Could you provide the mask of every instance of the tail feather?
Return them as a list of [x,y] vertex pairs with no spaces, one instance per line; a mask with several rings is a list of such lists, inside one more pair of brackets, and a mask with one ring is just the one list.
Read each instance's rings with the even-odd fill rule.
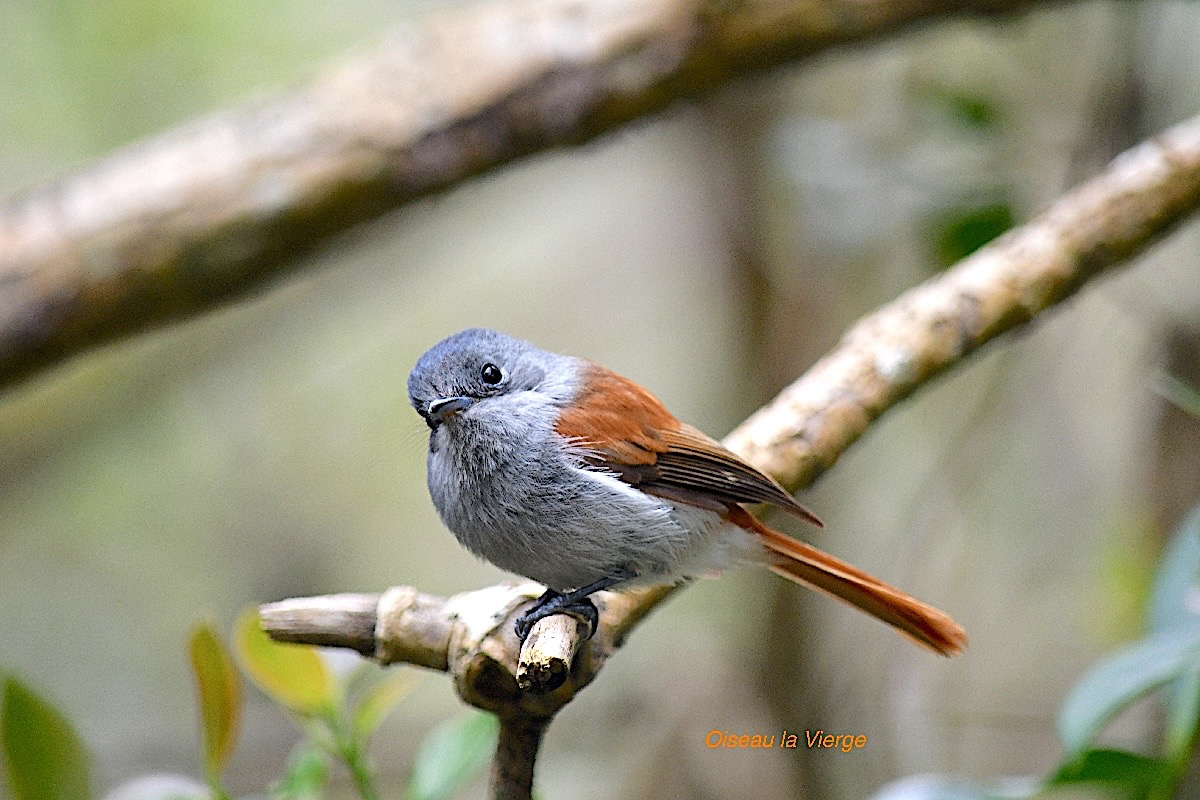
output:
[[728,514],[730,521],[754,533],[777,559],[768,567],[777,574],[841,600],[892,626],[916,642],[942,655],[950,656],[959,654],[968,641],[964,630],[942,611],[921,602],[906,593],[835,557],[765,526],[740,507]]

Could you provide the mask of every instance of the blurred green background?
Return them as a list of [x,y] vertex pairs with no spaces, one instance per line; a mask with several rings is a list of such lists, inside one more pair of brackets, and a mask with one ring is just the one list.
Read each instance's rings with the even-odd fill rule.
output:
[[[1200,3],[1083,3],[998,22],[943,22],[876,45],[839,51],[729,87],[576,150],[535,157],[347,234],[251,300],[74,360],[0,397],[0,663],[40,688],[75,722],[94,753],[101,790],[154,770],[199,773],[196,718],[184,644],[192,622],[209,616],[228,626],[241,607],[300,594],[380,590],[399,583],[446,595],[506,577],[463,552],[437,519],[424,489],[425,426],[406,404],[404,382],[415,357],[441,336],[470,325],[493,326],[555,350],[588,356],[644,383],[681,417],[720,437],[830,347],[851,321],[940,269],[1100,168],[1112,155],[1200,106]],[[745,797],[861,798],[898,776],[938,770],[978,776],[1044,772],[1058,757],[1051,718],[1066,689],[1099,652],[1136,633],[1147,577],[1167,529],[1200,493],[1194,423],[1171,413],[1152,389],[1160,368],[1184,371],[1200,317],[1200,230],[1191,224],[1132,267],[930,387],[877,427],[806,497],[828,527],[796,532],[954,614],[972,636],[968,654],[952,662],[931,658],[872,622],[765,574],[701,582],[661,609],[552,728],[538,774],[544,797]],[[120,146],[200,114],[298,83],[438,7],[433,4],[112,0],[0,1],[0,191],[14,195]],[[446,679],[432,674],[376,737],[385,793],[395,796],[422,735],[458,708]],[[250,792],[276,775],[296,734],[277,709],[255,698],[229,778],[233,791]],[[710,729],[771,733],[782,727],[868,734],[872,746],[856,753],[714,753],[702,745]],[[1132,713],[1114,735],[1136,744],[1153,731],[1152,707]]]

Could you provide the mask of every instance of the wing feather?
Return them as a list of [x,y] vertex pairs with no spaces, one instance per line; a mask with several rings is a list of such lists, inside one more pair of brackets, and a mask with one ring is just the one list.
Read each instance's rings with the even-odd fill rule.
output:
[[621,480],[653,495],[717,511],[739,503],[769,503],[820,526],[822,522],[779,484],[694,427],[680,422],[651,394],[633,382],[601,366],[587,365],[582,387],[572,406],[561,411],[556,430],[586,451],[585,462],[591,468],[608,471]]

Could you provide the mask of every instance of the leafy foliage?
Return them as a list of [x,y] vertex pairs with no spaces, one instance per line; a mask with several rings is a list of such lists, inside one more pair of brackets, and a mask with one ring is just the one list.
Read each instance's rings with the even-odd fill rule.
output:
[[[1030,797],[1048,789],[1085,784],[1104,788],[1110,795],[1136,800],[1164,800],[1173,797],[1197,742],[1200,725],[1200,504],[1191,511],[1159,563],[1148,608],[1146,637],[1110,655],[1091,668],[1073,687],[1059,712],[1058,731],[1065,752],[1061,764],[1048,778],[1024,792],[985,789],[942,776],[911,778],[885,787],[874,800],[984,800],[991,797]],[[1167,718],[1160,754],[1148,755],[1094,746],[1095,738],[1134,700],[1160,688],[1165,692]]]
[[985,133],[993,132],[1002,122],[1003,117],[1000,106],[982,92],[977,92],[937,85],[925,85],[918,89],[917,96],[959,125],[967,129]]
[[1011,205],[1006,201],[998,201],[985,204],[956,208],[939,216],[932,221],[935,255],[940,266],[947,268],[979,249],[1013,226],[1014,217]]
[[274,641],[262,631],[257,614],[249,608],[239,618],[234,631],[234,644],[243,670],[259,689],[281,705],[302,716],[329,717],[335,714],[340,702],[334,677],[315,648],[298,645],[282,644]]
[[1180,409],[1196,417],[1200,417],[1200,389],[1169,373],[1164,372],[1160,375],[1156,385],[1157,392],[1164,398]]
[[[231,639],[244,676],[292,715],[306,735],[290,755],[282,775],[267,791],[270,800],[324,800],[333,760],[347,767],[361,800],[378,800],[374,771],[368,755],[369,742],[379,726],[419,681],[411,669],[385,670],[366,661],[342,679],[315,647],[275,643],[262,631],[256,614],[250,609],[240,616]],[[0,708],[0,751],[6,764],[13,800],[90,800],[86,750],[63,716],[15,678],[0,676],[3,704]],[[235,748],[242,707],[242,680],[234,659],[212,625],[206,623],[195,626],[189,640],[189,656],[196,684],[201,723],[204,773],[208,788],[185,776],[159,774],[135,780],[115,790],[115,796],[140,800],[196,800],[206,794],[214,800],[230,800],[220,780]],[[498,724],[493,716],[471,711],[436,728],[419,749],[406,795],[413,800],[433,800],[452,797],[477,776],[495,748]]]
[[410,670],[394,671],[377,682],[363,693],[362,697],[352,715],[352,732],[361,747],[365,747],[367,742],[382,721],[416,684],[417,679]]
[[86,750],[67,720],[47,702],[15,678],[9,677],[3,681],[2,706],[0,713],[0,740],[7,769],[8,784],[14,800],[86,800],[90,797],[88,762]]
[[310,741],[304,741],[291,752],[282,778],[270,787],[271,800],[320,800],[329,776],[330,758],[326,752]]
[[1200,661],[1200,629],[1167,631],[1147,638],[1119,651],[1093,667],[1074,686],[1059,714],[1058,730],[1068,762],[1085,757],[1092,742],[1109,721],[1136,699],[1182,676]]
[[471,711],[439,726],[428,736],[417,754],[405,800],[444,800],[454,794],[486,765],[496,745],[498,733],[498,722],[492,714]]
[[228,797],[220,782],[220,776],[234,748],[242,706],[241,683],[231,658],[211,626],[203,623],[193,630],[189,647],[192,667],[196,681],[202,728],[205,777],[217,798]]
[[1074,784],[1090,783],[1103,784],[1123,795],[1131,797],[1151,797],[1155,793],[1167,788],[1165,764],[1162,760],[1125,751],[1110,749],[1093,749],[1085,751],[1077,760],[1063,764],[1047,784],[1051,786],[1064,786]]

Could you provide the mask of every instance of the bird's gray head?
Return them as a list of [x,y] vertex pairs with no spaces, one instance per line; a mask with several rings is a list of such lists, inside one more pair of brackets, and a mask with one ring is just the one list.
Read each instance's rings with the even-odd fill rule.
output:
[[436,344],[420,357],[409,376],[408,389],[410,402],[433,431],[448,419],[478,403],[494,398],[532,390],[539,386],[555,363],[567,359],[541,350],[529,343],[489,329],[471,328],[452,335]]

